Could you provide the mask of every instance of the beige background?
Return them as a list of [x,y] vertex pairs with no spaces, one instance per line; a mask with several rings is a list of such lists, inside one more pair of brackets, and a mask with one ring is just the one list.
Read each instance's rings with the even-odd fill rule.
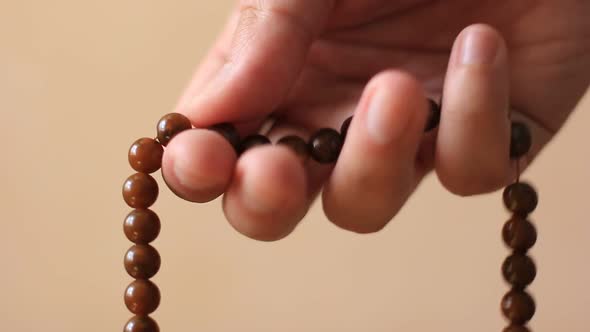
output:
[[[130,280],[122,269],[122,256],[129,245],[120,229],[127,210],[120,196],[120,186],[130,171],[126,163],[127,146],[137,137],[153,134],[156,119],[171,108],[194,67],[221,26],[231,1],[146,1],[0,0],[0,94],[2,158],[0,169],[0,330],[13,332],[38,331],[119,331],[129,315],[122,302],[123,289]],[[373,331],[500,331],[504,323],[497,306],[505,288],[498,269],[507,252],[498,235],[506,217],[498,194],[474,198],[458,198],[447,194],[431,176],[393,223],[378,235],[359,236],[337,229],[325,220],[318,205],[291,237],[278,243],[256,243],[236,234],[223,219],[218,201],[200,207],[178,200],[165,190],[154,208],[163,218],[163,232],[155,244],[163,256],[163,269],[155,279],[163,291],[163,303],[155,316],[164,331]],[[539,263],[539,276],[531,289],[540,302],[533,326],[539,331],[587,332],[590,321],[590,225],[588,216],[590,100],[586,101],[554,142],[544,152],[525,177],[534,179],[542,195],[536,219],[541,237],[533,252]]]

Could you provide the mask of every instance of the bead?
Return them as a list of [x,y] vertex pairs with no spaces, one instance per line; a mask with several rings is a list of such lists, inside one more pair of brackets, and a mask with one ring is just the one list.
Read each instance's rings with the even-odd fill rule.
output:
[[504,203],[507,209],[517,214],[526,215],[534,211],[538,203],[538,197],[536,192],[534,188],[530,185],[526,183],[522,182],[518,182],[510,185],[506,187],[503,193],[503,197]]
[[136,141],[133,144],[129,149],[128,158],[129,163],[134,170],[141,173],[152,173],[160,169],[164,150],[161,144],[150,138],[141,138]]
[[536,308],[533,298],[527,293],[523,291],[512,290],[503,297],[501,304],[501,308],[504,315],[515,325],[521,325],[529,321],[534,316]]
[[185,116],[181,114],[177,113],[170,113],[163,116],[159,121],[157,127],[157,136],[158,140],[163,146],[167,146],[171,139],[175,136],[181,132],[192,128],[190,120]]
[[348,130],[350,126],[353,116],[350,116],[344,121],[341,127],[340,132],[341,135],[343,140],[345,140],[347,135]]
[[271,142],[266,136],[255,134],[257,135],[251,135],[246,137],[241,143],[241,153],[242,153],[248,150],[257,146],[266,145],[271,143]]
[[328,128],[324,128],[315,133],[310,139],[310,153],[313,159],[320,163],[331,163],[336,161],[340,153],[342,146],[342,138],[336,130]]
[[155,311],[159,305],[160,301],[160,292],[157,286],[152,281],[140,279],[132,282],[125,291],[124,300],[127,307],[131,312],[137,315],[147,315]]
[[146,209],[136,209],[129,213],[125,219],[124,224],[124,233],[129,240],[137,244],[147,244],[156,239],[160,232],[161,225],[159,217],[152,210]]
[[158,196],[158,185],[155,179],[149,175],[142,173],[136,173],[127,178],[123,186],[123,190],[122,191],[125,202],[131,207],[136,208],[148,208],[155,202]]
[[537,239],[537,233],[534,225],[524,218],[518,216],[514,216],[504,224],[502,232],[503,239],[507,246],[518,252],[525,252],[535,244]]
[[127,322],[124,328],[124,332],[159,332],[160,330],[158,325],[155,320],[148,316],[134,316]]
[[428,132],[438,127],[440,120],[441,113],[441,109],[439,105],[433,100],[432,99],[428,99],[429,105],[429,110],[428,119],[425,128],[425,132]]
[[232,146],[236,152],[240,152],[240,143],[241,139],[236,129],[232,124],[228,123],[220,123],[209,128],[218,133],[224,137]]
[[292,150],[302,160],[306,160],[309,155],[309,147],[305,141],[301,138],[297,136],[291,135],[290,136],[286,136],[280,139],[277,144],[286,146]]
[[529,128],[524,123],[520,122],[513,122],[511,126],[510,156],[511,158],[516,159],[520,158],[528,153],[531,147],[532,143],[532,137]]
[[523,326],[516,325],[512,325],[507,327],[502,331],[505,332],[530,332],[530,331],[527,327]]
[[518,289],[522,289],[532,283],[536,276],[536,267],[533,260],[529,257],[520,253],[516,253],[508,257],[507,257],[502,266],[502,272],[506,281]]
[[134,245],[126,252],[124,260],[124,265],[127,272],[131,277],[138,279],[148,279],[154,276],[159,270],[161,262],[160,256],[156,249],[149,245]]

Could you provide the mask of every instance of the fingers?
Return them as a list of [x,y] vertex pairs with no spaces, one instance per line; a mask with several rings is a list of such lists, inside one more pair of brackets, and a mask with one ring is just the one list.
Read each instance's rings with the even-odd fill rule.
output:
[[311,43],[322,28],[334,4],[334,0],[242,0],[239,9],[239,17],[226,63],[220,68],[201,93],[194,96],[183,111],[198,127],[210,125],[219,122],[249,120],[262,118],[273,110],[287,94],[301,70]]
[[415,161],[426,121],[428,103],[420,84],[410,76],[398,72],[390,71],[378,75],[367,86],[347,134],[346,143],[323,193],[323,207],[328,218],[334,223],[342,228],[361,233],[375,232],[381,229],[394,217],[416,186],[419,179],[416,173]]
[[218,133],[204,129],[193,129],[181,133],[172,139],[165,150],[162,166],[162,174],[167,184],[175,194],[189,201],[203,203],[214,199],[223,193],[228,186],[232,176],[236,161],[236,155],[231,145]]
[[[255,131],[267,114],[271,113],[289,90],[303,66],[309,46],[333,7],[333,0],[271,0],[255,1],[243,0],[205,62],[200,68],[179,103],[178,111],[188,116],[195,127],[204,128],[221,122],[246,123],[248,133]],[[235,165],[235,156],[227,144],[216,150],[201,144],[210,140],[219,140],[211,133],[194,133],[174,140],[164,158],[164,177],[172,189],[185,199],[200,202],[210,200],[218,196],[221,188],[226,188],[233,173],[227,171]],[[217,161],[222,167],[218,169],[203,167],[192,163],[201,162],[208,158]]]
[[442,112],[436,147],[435,165],[437,174],[442,184],[451,192],[461,195],[470,195],[488,192],[498,189],[510,180],[512,174],[509,156],[510,124],[508,116],[509,104],[509,85],[507,51],[502,37],[493,29],[484,25],[475,25],[467,28],[459,35],[454,45],[444,86]]
[[181,112],[189,106],[191,102],[195,97],[219,71],[227,61],[233,35],[237,27],[239,15],[238,10],[233,10],[231,15],[223,30],[213,46],[209,51],[204,60],[200,65],[194,74],[192,79],[179,100],[176,107],[176,112]]
[[239,160],[236,167],[232,183],[224,196],[224,211],[227,219],[234,228],[241,233],[251,238],[264,241],[271,241],[278,240],[288,235],[307,212],[307,180],[303,166],[294,153],[281,146],[264,146],[247,151]]

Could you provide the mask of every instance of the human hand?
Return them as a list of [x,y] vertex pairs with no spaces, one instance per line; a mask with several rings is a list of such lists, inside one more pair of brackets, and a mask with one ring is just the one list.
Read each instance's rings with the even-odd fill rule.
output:
[[[229,223],[244,235],[261,240],[277,240],[289,234],[303,217],[321,189],[324,212],[331,221],[342,228],[362,233],[379,231],[394,217],[425,175],[433,168],[444,187],[454,194],[469,195],[491,192],[507,184],[515,174],[509,158],[510,115],[527,123],[533,132],[534,143],[531,152],[523,162],[526,166],[559,129],[586,90],[590,79],[590,2],[570,0],[491,1],[453,0],[447,1],[327,0],[243,0],[236,8],[224,31],[201,65],[176,108],[190,118],[195,127],[204,128],[222,122],[236,123],[242,135],[256,132],[271,113],[278,117],[267,135],[274,141],[290,133],[306,138],[318,128],[327,127],[338,129],[343,121],[355,113],[346,141],[336,165],[324,166],[309,160],[303,164],[286,147],[273,145],[250,150],[238,158],[229,143],[213,131],[196,129],[181,133],[171,141],[165,152],[162,171],[168,185],[180,196],[191,201],[206,203],[224,193],[223,208]],[[441,122],[436,133],[423,134],[428,110],[427,96],[439,100],[444,93]]]

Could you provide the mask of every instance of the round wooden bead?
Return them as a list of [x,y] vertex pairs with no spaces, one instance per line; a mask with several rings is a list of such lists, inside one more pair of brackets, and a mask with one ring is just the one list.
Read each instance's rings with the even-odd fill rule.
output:
[[270,144],[271,142],[266,136],[257,134],[255,135],[251,135],[246,137],[241,143],[241,153],[242,153],[250,149],[258,146]]
[[292,150],[302,160],[306,160],[309,155],[309,147],[305,141],[301,138],[297,136],[293,135],[289,135],[282,138],[277,142],[277,144],[286,146]]
[[346,139],[347,133],[351,123],[353,116],[350,116],[344,121],[341,127],[340,132],[341,135],[343,140]]
[[513,122],[511,126],[511,134],[510,153],[510,157],[514,159],[519,158],[527,154],[531,148],[532,142],[532,137],[529,129],[524,123],[520,122]]
[[155,202],[158,196],[158,185],[155,179],[149,175],[142,173],[136,173],[127,178],[124,183],[122,192],[124,200],[130,207],[137,208],[148,208]]
[[533,298],[527,292],[516,290],[511,290],[502,298],[501,307],[502,311],[505,317],[510,320],[513,325],[521,325],[529,321],[534,316],[536,308]]
[[164,150],[161,144],[150,138],[140,138],[132,144],[129,150],[128,157],[129,163],[134,170],[141,173],[152,173],[160,169]]
[[159,121],[157,125],[157,137],[159,142],[164,146],[168,144],[172,138],[181,132],[192,128],[192,125],[189,119],[185,116],[181,114],[177,113],[170,113],[163,116]]
[[212,126],[208,129],[215,131],[224,137],[232,146],[236,152],[240,152],[240,143],[241,139],[236,129],[232,124],[228,123],[223,123]]
[[532,247],[533,247],[537,239],[537,232],[533,224],[522,217],[515,215],[505,223],[502,232],[503,239],[507,246],[518,252],[525,252]]
[[503,193],[503,197],[504,203],[507,209],[517,214],[524,215],[528,214],[534,211],[537,206],[538,202],[538,197],[536,192],[534,188],[530,185],[526,183],[522,182],[518,182],[510,185],[506,187]]
[[159,305],[161,297],[160,296],[160,292],[157,286],[152,281],[140,279],[132,282],[125,291],[124,300],[127,307],[132,313],[143,316],[147,315],[155,311]]
[[432,99],[428,99],[429,105],[429,110],[428,119],[425,128],[425,132],[428,132],[438,127],[440,120],[441,113],[441,109],[439,105],[433,100]]
[[154,276],[159,271],[161,263],[161,259],[159,254],[156,249],[151,246],[146,244],[147,245],[135,245],[130,248],[125,255],[124,262],[125,269],[130,276],[137,279],[148,279]]
[[536,276],[536,267],[533,260],[529,257],[521,253],[516,253],[508,257],[507,257],[502,266],[503,275],[506,281],[518,289],[522,289],[532,283]]
[[341,135],[336,130],[329,128],[323,128],[316,132],[310,139],[310,154],[314,160],[320,163],[331,163],[337,160],[341,150],[343,141]]
[[127,322],[124,328],[124,332],[159,332],[160,330],[158,325],[155,320],[148,316],[134,316]]
[[505,332],[530,332],[530,331],[527,327],[519,325],[512,325],[507,327],[502,331]]
[[148,209],[137,209],[130,212],[124,220],[124,233],[129,240],[137,244],[147,244],[156,239],[160,232],[161,226],[160,220],[156,213]]

